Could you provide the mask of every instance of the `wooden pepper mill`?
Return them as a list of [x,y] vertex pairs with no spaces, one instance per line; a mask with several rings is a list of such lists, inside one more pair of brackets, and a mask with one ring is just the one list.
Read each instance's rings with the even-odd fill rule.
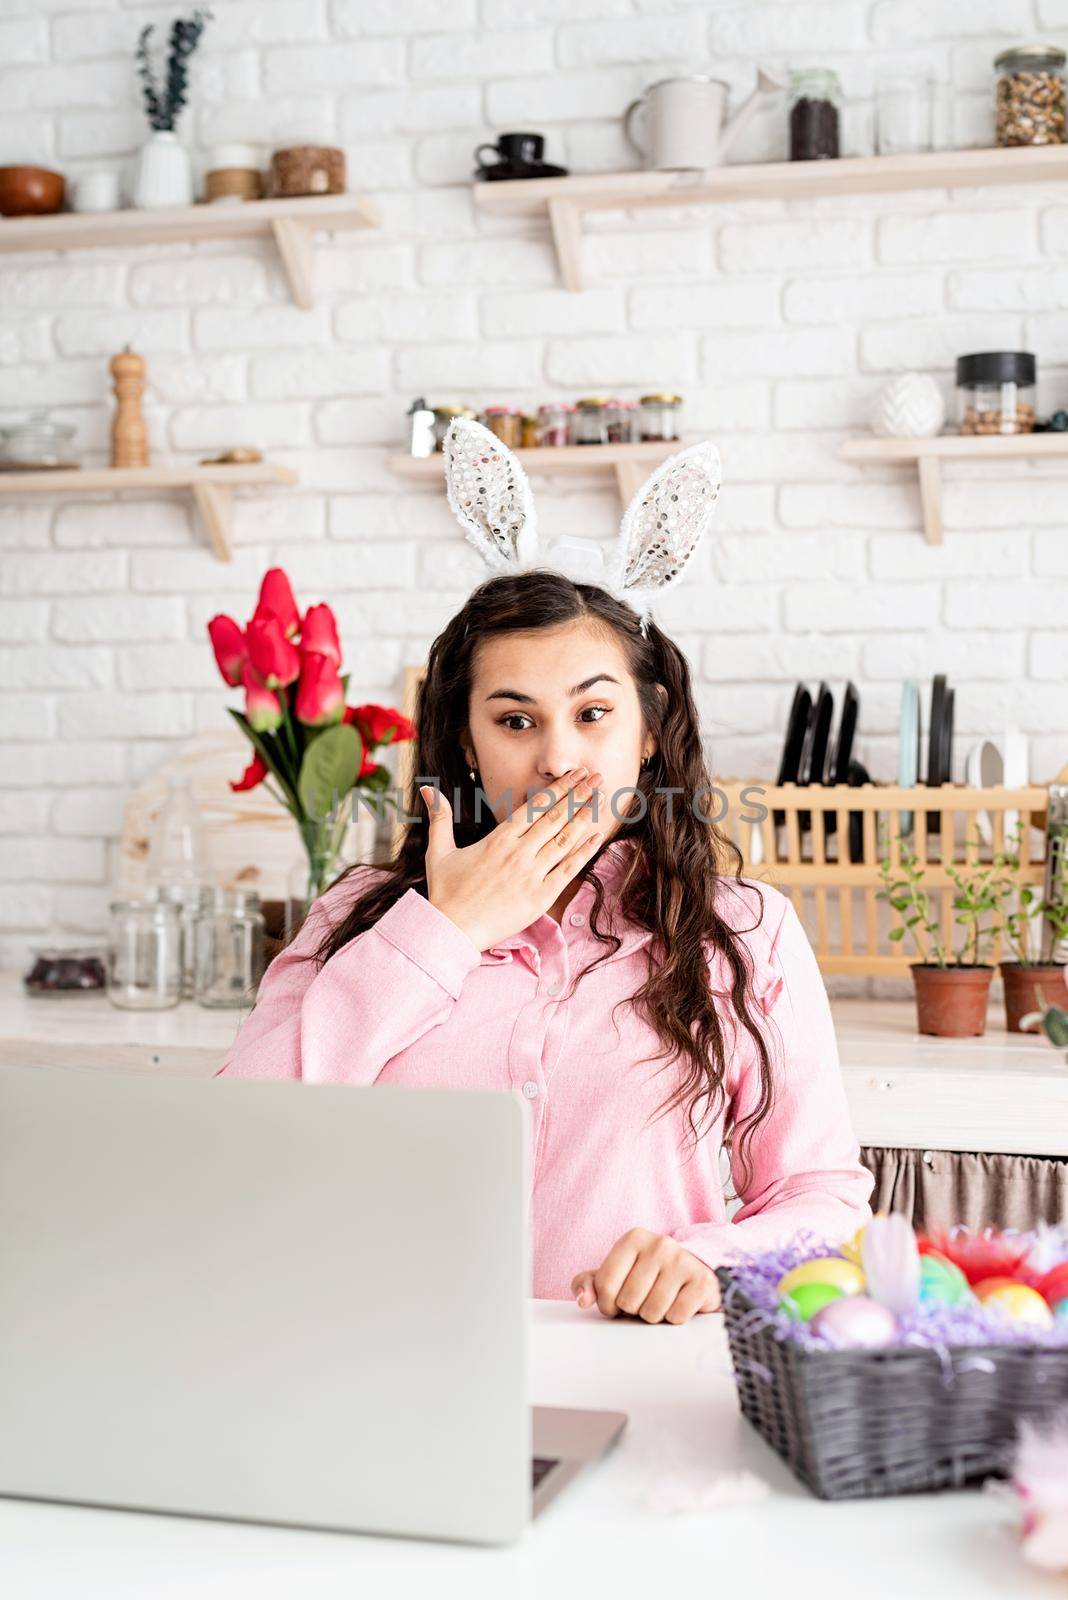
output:
[[133,468],[150,466],[147,428],[141,407],[145,378],[145,363],[143,358],[132,352],[127,345],[123,352],[113,357],[110,364],[117,404],[113,419],[111,435],[111,467],[116,468]]

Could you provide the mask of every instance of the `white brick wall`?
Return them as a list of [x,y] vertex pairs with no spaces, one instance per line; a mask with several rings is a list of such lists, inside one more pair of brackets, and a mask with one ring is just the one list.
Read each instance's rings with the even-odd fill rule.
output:
[[[436,492],[391,478],[383,454],[403,446],[410,398],[530,402],[591,388],[679,387],[690,429],[715,436],[727,471],[714,535],[687,585],[658,609],[690,658],[713,761],[721,773],[772,770],[794,679],[856,680],[862,696],[860,755],[879,778],[893,776],[899,679],[946,670],[955,682],[959,777],[968,740],[1015,717],[1030,740],[1032,778],[1047,779],[1068,760],[1068,474],[1057,466],[946,470],[944,547],[922,542],[915,485],[905,472],[854,469],[836,458],[890,372],[931,371],[951,401],[953,356],[970,348],[1026,344],[1039,354],[1041,409],[1068,403],[1068,210],[1060,185],[607,214],[588,219],[586,294],[564,293],[542,225],[476,214],[468,187],[474,145],[511,126],[543,128],[550,157],[578,169],[631,165],[618,116],[646,82],[674,71],[712,70],[746,94],[757,66],[833,65],[846,85],[846,153],[871,151],[871,91],[884,67],[934,72],[952,86],[953,137],[960,143],[992,141],[991,58],[1008,41],[1037,36],[1068,44],[1067,0],[551,0],[215,0],[181,127],[199,172],[211,141],[324,136],[345,145],[351,178],[381,209],[383,229],[321,242],[315,310],[293,307],[273,250],[259,241],[0,258],[0,426],[40,403],[75,425],[87,458],[107,458],[109,356],[128,340],[148,357],[151,444],[160,459],[251,441],[301,469],[299,489],[237,497],[234,565],[215,564],[185,501],[172,496],[0,503],[0,963],[20,963],[30,940],[100,930],[125,792],[178,740],[226,721],[204,628],[217,609],[246,615],[265,566],[285,563],[304,602],[326,597],[339,612],[356,699],[398,700],[404,663],[417,661],[483,571]],[[0,163],[31,159],[78,171],[124,162],[144,133],[132,56],[139,24],[176,10],[116,0],[44,0],[0,21]],[[592,483],[556,482],[538,485],[545,528],[611,534],[619,511]],[[787,146],[781,107],[760,114],[740,138],[731,159],[781,159]]]

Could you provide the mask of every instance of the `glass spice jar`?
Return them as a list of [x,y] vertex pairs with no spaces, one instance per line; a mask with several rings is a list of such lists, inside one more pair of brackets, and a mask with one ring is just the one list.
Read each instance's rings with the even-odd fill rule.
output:
[[639,424],[638,426],[637,406],[635,402],[614,398],[609,401],[607,409],[607,441],[612,444],[623,444],[637,441]]
[[198,1004],[210,1008],[244,1007],[253,1005],[265,967],[265,923],[258,894],[250,890],[216,888],[204,901],[197,919],[195,933],[195,998]]
[[839,154],[839,109],[841,101],[841,91],[837,74],[830,69],[813,68],[794,71],[790,78],[789,125],[790,161],[837,158]]
[[565,447],[572,444],[573,423],[576,413],[576,406],[569,401],[541,404],[538,409],[539,443],[541,447]]
[[111,1003],[122,1009],[153,1010],[176,1006],[182,996],[183,934],[178,906],[171,901],[125,899],[111,902],[107,971],[107,997]]
[[1006,49],[996,56],[994,65],[998,75],[995,88],[996,142],[1000,147],[1059,144],[1065,143],[1065,50],[1054,46],[1035,44]]
[[481,419],[485,426],[498,437],[505,446],[510,449],[520,448],[522,440],[522,413],[519,407],[508,405],[493,405],[485,408]]
[[602,445],[608,443],[607,424],[608,397],[603,396],[581,397],[576,403],[573,431],[573,440],[576,445]]
[[642,396],[640,401],[641,437],[642,441],[676,441],[679,437],[679,411],[682,401],[680,395],[669,393],[655,393]]
[[975,352],[959,357],[956,363],[956,380],[958,392],[958,418],[961,435],[994,435],[1015,434],[1034,431],[1036,362],[1033,353],[1023,351]]
[[536,448],[539,444],[539,420],[536,414],[523,413],[521,420],[522,424],[521,431],[521,447],[525,449]]
[[453,404],[433,407],[433,417],[434,451],[438,452],[442,451],[445,435],[451,422],[458,417],[475,417],[474,409],[461,405]]

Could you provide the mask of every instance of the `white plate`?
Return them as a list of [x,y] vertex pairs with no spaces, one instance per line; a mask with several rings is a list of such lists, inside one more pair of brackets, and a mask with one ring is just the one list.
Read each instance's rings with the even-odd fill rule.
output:
[[[997,745],[991,740],[983,740],[970,747],[965,766],[965,783],[971,787],[997,787],[1004,782],[1004,762],[1002,754]],[[990,846],[993,838],[993,826],[990,813],[986,811],[976,812],[976,820],[983,842]]]

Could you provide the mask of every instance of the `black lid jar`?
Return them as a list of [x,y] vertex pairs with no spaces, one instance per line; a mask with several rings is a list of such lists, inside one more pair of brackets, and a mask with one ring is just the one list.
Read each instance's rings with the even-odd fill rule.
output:
[[957,358],[958,420],[961,433],[979,435],[1012,434],[1033,431],[1035,416],[1036,359],[1033,353],[1024,351],[990,351],[966,354]]

